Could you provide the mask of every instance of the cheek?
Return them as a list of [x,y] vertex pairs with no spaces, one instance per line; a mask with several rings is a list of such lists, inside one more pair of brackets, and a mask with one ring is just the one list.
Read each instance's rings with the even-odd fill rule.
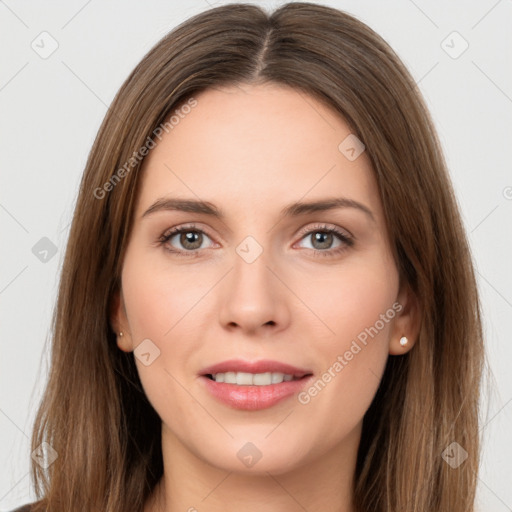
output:
[[189,321],[187,315],[194,314],[194,309],[211,288],[215,281],[207,278],[199,279],[194,265],[178,265],[170,263],[162,253],[149,256],[142,251],[133,250],[126,258],[123,270],[123,293],[132,332],[139,339],[134,341],[139,342],[145,338],[152,338],[158,344],[168,344],[174,333]]
[[378,322],[377,327],[380,334],[388,334],[391,323],[386,321],[382,322],[381,315],[385,316],[387,321],[395,317],[394,310],[387,314],[397,297],[399,280],[397,270],[393,262],[384,255],[376,253],[377,258],[371,254],[367,257],[353,258],[335,270],[331,269],[322,276],[318,276],[311,282],[306,284],[306,288],[304,294],[307,298],[307,304],[312,312],[326,324],[318,331],[323,333],[321,337],[328,345],[336,344],[338,350],[342,350],[346,344],[357,337],[364,338],[364,333]]
[[182,405],[187,402],[187,395],[180,392],[180,383],[187,386],[191,383],[183,381],[183,375],[193,375],[193,370],[189,367],[193,354],[200,350],[201,337],[196,332],[204,332],[208,319],[204,312],[204,300],[218,277],[198,279],[197,270],[193,270],[193,265],[170,265],[164,257],[152,258],[134,248],[125,258],[122,280],[123,295],[135,350],[143,341],[149,349],[151,363],[146,365],[137,357],[138,351],[134,355],[139,375],[146,394],[148,398],[159,414],[169,410],[181,412]]
[[[175,415],[188,419],[187,412],[182,404],[186,404],[186,397],[179,384],[182,380],[177,370],[189,359],[188,355],[194,348],[191,343],[179,343],[178,334],[187,321],[187,314],[200,296],[196,286],[183,286],[183,276],[146,261],[134,251],[126,258],[123,270],[123,295],[135,351],[134,358],[141,383],[147,398],[164,422],[170,422]],[[149,362],[142,357],[142,353],[150,353]],[[145,350],[136,350],[139,345]]]
[[308,288],[308,305],[322,321],[316,329],[322,336],[311,334],[317,340],[316,349],[322,364],[315,379],[298,399],[309,414],[319,419],[318,424],[330,425],[322,433],[325,443],[334,442],[341,432],[347,433],[361,421],[377,390],[389,355],[389,339],[396,312],[393,307],[398,293],[398,274],[395,266],[384,258],[372,260],[366,263],[360,260],[354,265],[347,265],[338,272],[330,272],[329,279],[315,280],[315,285]]

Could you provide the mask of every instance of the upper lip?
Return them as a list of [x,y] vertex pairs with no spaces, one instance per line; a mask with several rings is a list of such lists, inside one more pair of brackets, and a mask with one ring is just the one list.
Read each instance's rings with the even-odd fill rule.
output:
[[277,372],[292,375],[299,378],[312,373],[310,370],[271,360],[247,361],[238,359],[234,359],[221,362],[205,368],[201,371],[201,375],[211,375],[219,373],[234,372],[244,372],[256,374],[270,372]]

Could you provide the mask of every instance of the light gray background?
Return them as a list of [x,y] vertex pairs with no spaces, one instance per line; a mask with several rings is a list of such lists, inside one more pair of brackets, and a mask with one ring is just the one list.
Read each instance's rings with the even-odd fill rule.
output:
[[[0,289],[1,310],[0,409],[0,510],[8,510],[35,498],[29,486],[30,435],[36,409],[47,376],[47,338],[68,231],[79,182],[94,137],[114,95],[133,67],[160,38],[183,20],[220,2],[191,1],[183,2],[156,0],[151,2],[82,0],[45,2],[0,0],[0,122],[1,160],[0,217],[2,229]],[[510,169],[512,140],[512,4],[511,0],[458,2],[396,0],[385,2],[321,1],[348,12],[370,25],[390,43],[412,72],[430,108],[442,142],[474,254],[485,319],[487,353],[493,378],[486,382],[482,411],[484,451],[478,495],[481,510],[488,512],[512,511],[512,443],[510,436],[512,421],[512,342],[510,334],[512,311],[511,237],[512,231],[512,174]],[[42,237],[47,237],[58,247],[56,255],[43,263],[31,250]],[[58,43],[58,49],[45,60],[30,45],[42,46],[40,34],[46,30]],[[470,46],[459,57],[464,41],[451,33],[456,30]],[[261,2],[269,8],[284,2]]]

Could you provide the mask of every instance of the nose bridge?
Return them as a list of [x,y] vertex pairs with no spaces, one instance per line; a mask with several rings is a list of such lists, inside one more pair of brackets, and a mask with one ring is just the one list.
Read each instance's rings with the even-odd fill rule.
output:
[[277,263],[271,261],[272,251],[267,248],[254,237],[248,236],[237,245],[233,257],[233,269],[223,289],[221,312],[221,322],[226,326],[235,324],[245,330],[254,330],[263,325],[280,325],[286,323],[288,316],[282,286],[268,267],[275,267]]
[[265,250],[253,237],[248,237],[244,241],[239,244],[236,249],[233,261],[233,278],[235,287],[240,285],[240,292],[247,291],[251,295],[255,293],[268,293],[273,284],[270,281],[271,274],[267,267],[270,263],[269,259],[269,249]]
[[269,304],[275,297],[275,285],[272,274],[267,268],[270,264],[270,250],[262,246],[254,237],[250,236],[245,239],[236,247],[233,262],[234,269],[232,275],[232,295],[238,297],[238,301],[246,307],[253,308],[257,307],[261,308],[264,303]]

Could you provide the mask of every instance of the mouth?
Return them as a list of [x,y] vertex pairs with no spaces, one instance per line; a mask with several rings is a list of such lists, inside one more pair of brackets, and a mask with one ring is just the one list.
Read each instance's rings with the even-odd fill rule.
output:
[[297,368],[292,366],[274,361],[268,361],[250,362],[237,360],[220,363],[203,370],[200,376],[207,392],[219,401],[235,409],[248,410],[259,410],[271,407],[299,392],[313,378],[313,373],[309,370]]
[[267,386],[273,384],[279,384],[283,382],[287,382],[300,380],[309,374],[297,375],[287,374],[279,372],[249,373],[247,372],[221,372],[214,374],[205,374],[206,377],[218,383],[235,384],[239,386]]

